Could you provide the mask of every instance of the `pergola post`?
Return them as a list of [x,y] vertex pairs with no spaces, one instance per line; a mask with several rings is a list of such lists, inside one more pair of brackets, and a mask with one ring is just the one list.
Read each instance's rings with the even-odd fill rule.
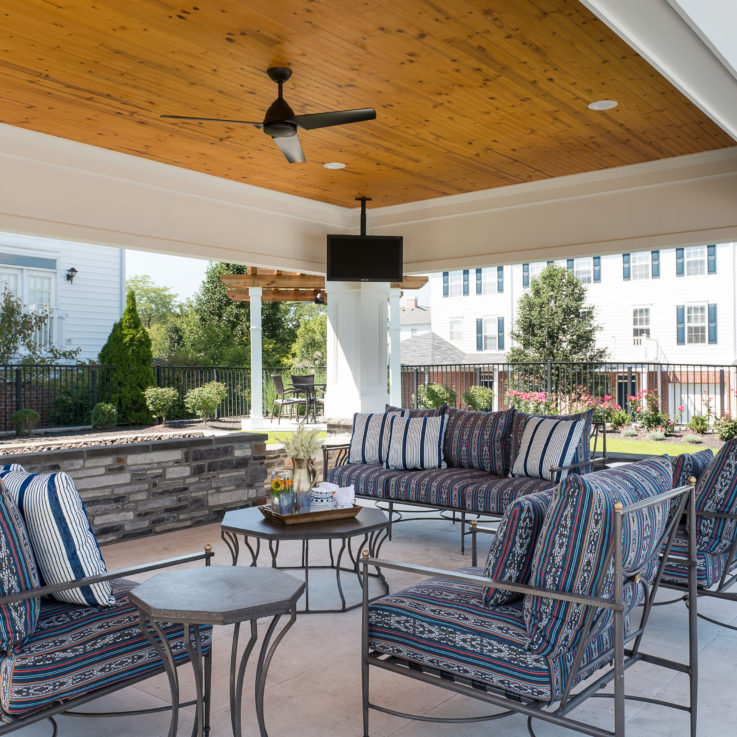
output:
[[251,369],[251,400],[250,427],[253,428],[263,423],[263,387],[262,344],[262,287],[249,287],[250,307],[250,332],[251,338],[250,347]]
[[393,406],[400,407],[402,402],[401,379],[401,352],[400,343],[401,339],[400,306],[401,289],[395,288],[390,288],[389,295],[389,326],[390,346],[389,350],[390,358],[389,369],[390,381],[390,402]]
[[387,302],[389,295],[389,283],[326,282],[328,300],[327,365],[327,390],[325,400],[326,416],[336,418],[350,418],[356,412],[372,412],[383,411],[388,398],[387,385]]

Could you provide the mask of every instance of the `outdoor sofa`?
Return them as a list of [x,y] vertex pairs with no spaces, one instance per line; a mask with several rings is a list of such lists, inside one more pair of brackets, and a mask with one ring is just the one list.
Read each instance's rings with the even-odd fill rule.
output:
[[[687,538],[687,585],[693,603],[688,611],[689,643],[681,644],[688,657],[678,660],[644,652],[641,646],[650,612],[676,537],[679,521],[687,509],[692,531],[695,523],[694,486],[673,487],[671,460],[661,457],[584,475],[570,474],[552,489],[516,499],[509,505],[491,545],[485,567],[447,571],[371,558],[364,554],[364,585],[362,663],[364,737],[369,737],[369,710],[434,722],[478,722],[517,713],[528,716],[528,730],[534,737],[533,720],[540,719],[598,737],[625,735],[625,697],[687,710],[690,715],[690,735],[696,737],[697,659],[695,536]],[[415,715],[372,701],[368,680],[374,667],[480,700],[503,710],[485,716],[462,714],[451,717]],[[625,670],[639,661],[689,675],[690,688],[687,704],[673,704],[645,694],[625,693]],[[402,591],[369,602],[368,565],[431,577]],[[604,695],[614,699],[614,731],[575,718],[569,713],[588,697]],[[613,694],[603,694],[600,689],[613,681]]]
[[[356,415],[350,444],[323,446],[324,479],[343,487],[353,485],[357,496],[376,500],[379,506],[387,508],[393,521],[399,521],[403,517],[394,509],[395,505],[413,505],[460,513],[463,533],[467,514],[501,516],[515,499],[552,487],[560,476],[573,469],[580,474],[591,472],[597,464],[606,462],[605,426],[593,423],[593,411],[546,418],[511,409],[498,412],[475,412],[446,407],[430,410],[404,409],[387,406],[385,414]],[[377,457],[388,452],[385,446],[372,453],[371,445],[387,446],[397,436],[386,429],[390,417],[396,413],[419,422],[424,418],[437,422],[438,417],[444,418],[444,433],[442,443],[442,462],[432,467],[407,469],[387,468],[386,459]],[[544,465],[532,464],[522,474],[512,475],[525,439],[525,432],[531,422],[541,418],[550,423],[570,423],[580,425],[575,447],[555,457],[555,461]],[[601,435],[604,454],[596,458],[596,446]],[[465,534],[461,535],[461,548],[465,551]],[[382,421],[385,429],[379,432]]]
[[[142,630],[137,609],[128,601],[128,592],[137,585],[126,577],[202,560],[208,566],[213,554],[208,546],[204,552],[141,565],[120,571],[108,572],[75,484],[66,473],[30,474],[17,464],[0,468],[0,670],[0,736],[43,719],[51,718],[54,736],[57,730],[54,716],[65,712],[100,718],[109,715],[74,712],[75,707],[165,671],[162,659]],[[189,660],[182,624],[162,624],[157,633],[168,639],[176,665]],[[205,725],[209,724],[210,627],[200,626],[194,636],[200,639],[206,675]],[[164,708],[119,713],[125,715],[165,710]]]

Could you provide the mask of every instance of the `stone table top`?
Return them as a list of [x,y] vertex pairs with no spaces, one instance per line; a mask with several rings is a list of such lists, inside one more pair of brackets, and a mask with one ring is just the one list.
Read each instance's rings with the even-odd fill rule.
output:
[[206,566],[188,569],[165,571],[149,579],[132,590],[129,594],[130,601],[153,621],[162,622],[180,622],[192,624],[227,624],[274,615],[289,610],[303,593],[305,583],[286,573],[272,568],[220,566]]
[[221,529],[232,533],[250,535],[261,538],[284,540],[325,539],[349,537],[374,531],[388,526],[389,520],[384,512],[375,508],[363,508],[356,517],[303,524],[285,525],[266,519],[257,507],[227,511],[221,524]]

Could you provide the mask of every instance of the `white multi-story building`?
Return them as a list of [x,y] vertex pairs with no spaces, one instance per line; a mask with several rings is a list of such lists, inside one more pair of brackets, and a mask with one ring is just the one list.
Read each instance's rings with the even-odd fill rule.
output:
[[[737,364],[737,243],[725,243],[571,259],[557,262],[570,270],[586,284],[589,302],[597,308],[597,319],[602,327],[598,342],[609,349],[609,360],[619,362],[653,362],[703,364]],[[512,348],[511,333],[519,300],[546,262],[540,262],[446,272],[431,275],[432,330],[471,357],[477,355],[480,362]]]
[[0,288],[9,288],[30,309],[50,311],[50,319],[46,329],[37,339],[45,344],[52,344],[63,348],[78,347],[82,349],[77,359],[84,361],[96,359],[114,324],[121,317],[125,298],[125,273],[124,250],[118,248],[54,240],[0,232]]

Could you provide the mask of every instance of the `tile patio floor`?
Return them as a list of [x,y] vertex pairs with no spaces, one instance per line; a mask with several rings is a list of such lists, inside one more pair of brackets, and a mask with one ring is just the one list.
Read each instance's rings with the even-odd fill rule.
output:
[[[269,737],[361,737],[360,636],[360,608],[344,614],[315,614],[300,616],[279,647],[270,668],[265,701],[265,713]],[[699,737],[732,737],[737,734],[737,634],[700,620],[700,666]],[[470,556],[460,556],[458,528],[441,519],[402,523],[395,528],[394,539],[383,546],[383,558],[450,568],[470,565]],[[397,709],[435,715],[481,714],[488,706],[386,672],[372,672],[372,700]],[[102,550],[110,569],[199,550],[207,541],[215,545],[215,564],[230,564],[230,556],[219,537],[219,526],[215,524],[107,546]],[[475,725],[437,725],[410,721],[371,712],[371,737],[528,737],[525,720],[521,715]],[[110,719],[59,717],[59,737],[159,737],[167,734],[168,713],[155,715]],[[673,737],[689,734],[686,713],[631,701],[627,705],[628,737]],[[683,604],[654,609],[646,645],[650,651],[685,659],[688,627]],[[215,628],[214,651],[212,737],[226,737],[231,734],[228,709],[228,667],[231,627]],[[639,663],[625,674],[629,692],[684,699],[687,693],[687,677]],[[169,703],[168,685],[163,675],[91,704],[89,710],[150,707]],[[610,700],[591,699],[572,713],[574,717],[596,720],[604,728],[612,728]],[[253,665],[249,666],[244,697],[244,736],[253,737],[258,734],[252,701]],[[737,605],[712,600],[703,602],[703,612],[737,623]],[[540,722],[535,727],[538,737],[556,737],[575,733]],[[49,723],[39,723],[16,733],[21,737],[49,737]],[[190,737],[193,712],[190,708],[180,715],[179,736]],[[388,580],[395,591],[415,578],[389,571]],[[282,544],[283,561],[297,563],[298,546]],[[327,605],[332,604],[333,577],[319,587]],[[188,693],[192,680],[188,665],[180,667],[180,677]],[[311,551],[311,561],[322,551],[318,544]],[[358,597],[358,586],[351,590]]]

